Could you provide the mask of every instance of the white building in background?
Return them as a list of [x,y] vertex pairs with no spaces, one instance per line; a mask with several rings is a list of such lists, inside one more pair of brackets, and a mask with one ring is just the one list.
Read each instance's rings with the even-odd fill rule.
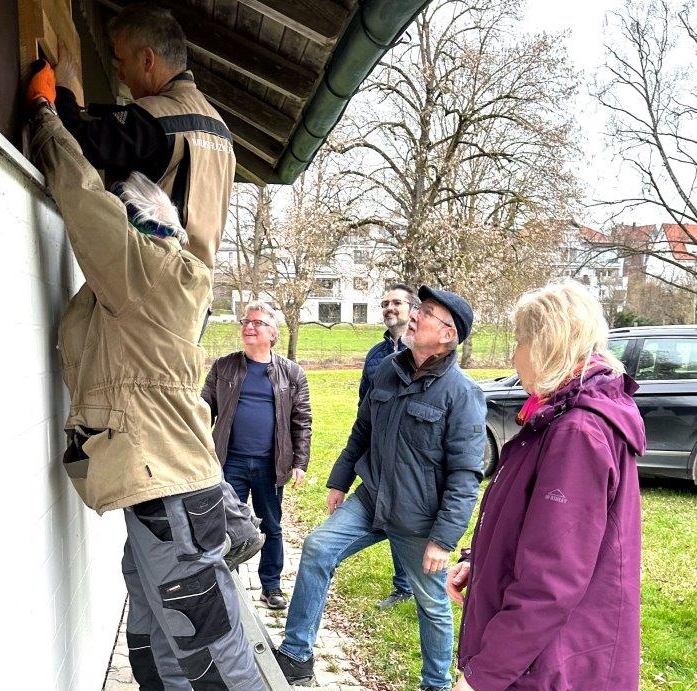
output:
[[572,222],[561,228],[555,272],[556,276],[569,276],[583,283],[602,304],[608,316],[622,310],[626,306],[628,279],[626,272],[625,261],[612,246],[610,238],[588,227]]
[[[338,249],[331,261],[318,269],[313,287],[301,311],[301,322],[376,324],[382,323],[381,300],[386,288],[400,279],[383,269],[373,267],[375,263],[390,253],[389,248],[374,241],[349,237]],[[227,266],[237,266],[237,248],[234,242],[223,241],[217,254],[218,282],[222,279]],[[241,300],[238,290],[232,290],[230,306],[235,318],[239,318],[250,296],[245,290]],[[282,323],[283,315],[278,311],[277,317]],[[272,305],[274,301],[269,295],[268,300]]]

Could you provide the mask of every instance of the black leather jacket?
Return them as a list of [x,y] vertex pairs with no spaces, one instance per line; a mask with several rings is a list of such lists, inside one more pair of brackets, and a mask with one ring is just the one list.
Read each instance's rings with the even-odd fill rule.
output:
[[[268,371],[274,394],[276,423],[274,456],[276,471],[276,486],[282,486],[291,478],[292,468],[308,469],[312,416],[310,407],[308,383],[304,372],[298,364],[272,352]],[[217,359],[208,374],[201,394],[211,409],[215,449],[221,464],[225,464],[232,421],[237,405],[242,384],[247,370],[245,357],[242,350]]]

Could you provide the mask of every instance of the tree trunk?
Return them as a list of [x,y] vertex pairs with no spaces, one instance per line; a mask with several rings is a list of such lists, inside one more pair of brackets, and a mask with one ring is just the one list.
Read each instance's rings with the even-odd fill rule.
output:
[[463,342],[462,347],[462,353],[460,361],[460,366],[465,369],[469,364],[471,357],[472,352],[472,348],[471,335]]
[[295,320],[287,321],[289,336],[287,354],[287,358],[293,361],[296,361],[297,355],[297,347],[299,332],[299,323]]

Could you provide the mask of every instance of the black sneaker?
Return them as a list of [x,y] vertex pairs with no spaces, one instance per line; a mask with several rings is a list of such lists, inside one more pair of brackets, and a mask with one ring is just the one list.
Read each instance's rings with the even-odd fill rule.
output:
[[395,590],[386,597],[386,598],[376,603],[376,607],[383,609],[391,607],[397,604],[408,600],[413,597],[412,593],[399,590]]
[[278,650],[274,650],[274,655],[279,666],[288,683],[297,686],[311,686],[313,682],[314,676],[313,668],[314,664],[314,657],[312,656],[307,660],[303,662],[298,662],[282,652]]
[[259,531],[255,536],[249,538],[239,545],[230,549],[223,557],[226,564],[231,571],[235,570],[240,564],[248,560],[258,552],[260,551],[265,541],[265,535]]
[[280,589],[272,589],[268,590],[262,590],[260,598],[263,603],[264,601],[269,609],[285,609],[288,603],[283,593]]

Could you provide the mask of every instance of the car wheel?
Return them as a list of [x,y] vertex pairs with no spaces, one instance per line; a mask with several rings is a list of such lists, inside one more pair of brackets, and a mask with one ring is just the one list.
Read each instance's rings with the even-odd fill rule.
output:
[[494,474],[498,461],[498,454],[493,436],[488,430],[486,436],[484,460],[484,476],[489,477]]

